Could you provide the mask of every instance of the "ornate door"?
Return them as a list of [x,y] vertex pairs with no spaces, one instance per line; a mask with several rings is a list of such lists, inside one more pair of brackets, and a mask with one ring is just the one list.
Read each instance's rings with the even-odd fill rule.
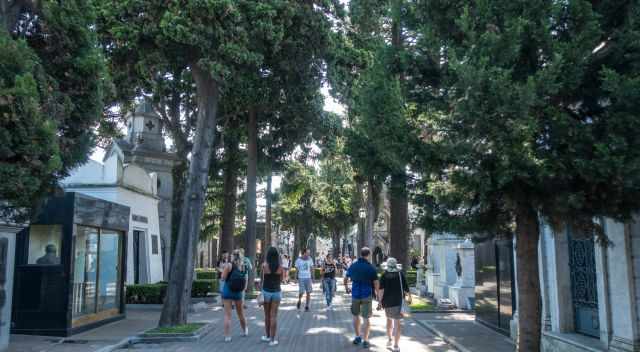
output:
[[569,259],[572,297],[574,316],[575,332],[595,337],[600,337],[597,291],[594,243],[593,238],[574,238],[569,232]]

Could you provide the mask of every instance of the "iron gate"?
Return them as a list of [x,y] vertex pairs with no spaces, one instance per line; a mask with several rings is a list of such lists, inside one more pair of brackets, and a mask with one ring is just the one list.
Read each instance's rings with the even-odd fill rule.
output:
[[596,273],[594,243],[593,239],[589,237],[585,238],[574,238],[569,231],[569,259],[572,299],[573,305],[575,332],[595,337],[600,337],[597,291]]

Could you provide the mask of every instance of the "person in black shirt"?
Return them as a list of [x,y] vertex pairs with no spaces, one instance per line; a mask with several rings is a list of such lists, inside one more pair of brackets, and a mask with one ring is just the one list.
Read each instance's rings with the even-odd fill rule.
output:
[[328,309],[332,309],[332,301],[336,287],[336,281],[335,277],[337,268],[335,261],[333,259],[331,254],[328,254],[324,262],[321,270],[323,275],[323,290],[325,297]]
[[278,345],[278,340],[276,339],[278,310],[282,297],[282,291],[281,287],[282,277],[284,270],[280,261],[280,255],[275,247],[270,247],[267,252],[266,259],[262,266],[262,294],[264,299],[265,327],[265,335],[260,339],[264,342],[269,342],[270,347]]
[[408,293],[407,303],[411,304],[411,294],[405,276],[402,271],[398,270],[397,259],[390,257],[386,263],[386,269],[380,279],[379,290],[378,296],[381,298],[381,305],[385,310],[385,314],[387,318],[387,324],[386,328],[388,340],[387,345],[390,349],[393,344],[393,352],[399,351],[399,342],[401,334],[402,304],[405,297]]

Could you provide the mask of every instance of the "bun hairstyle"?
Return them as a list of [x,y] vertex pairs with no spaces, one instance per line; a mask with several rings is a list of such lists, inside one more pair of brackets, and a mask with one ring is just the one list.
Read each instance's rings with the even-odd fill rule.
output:
[[244,271],[244,259],[243,252],[238,249],[233,251],[232,265],[239,269],[240,271]]

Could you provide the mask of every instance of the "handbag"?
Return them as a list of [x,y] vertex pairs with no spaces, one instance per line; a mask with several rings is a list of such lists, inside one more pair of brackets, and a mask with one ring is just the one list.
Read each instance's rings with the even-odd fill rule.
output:
[[399,276],[401,292],[401,314],[404,316],[409,316],[411,312],[410,308],[406,301],[404,297],[405,295],[402,282],[402,272],[399,272]]

